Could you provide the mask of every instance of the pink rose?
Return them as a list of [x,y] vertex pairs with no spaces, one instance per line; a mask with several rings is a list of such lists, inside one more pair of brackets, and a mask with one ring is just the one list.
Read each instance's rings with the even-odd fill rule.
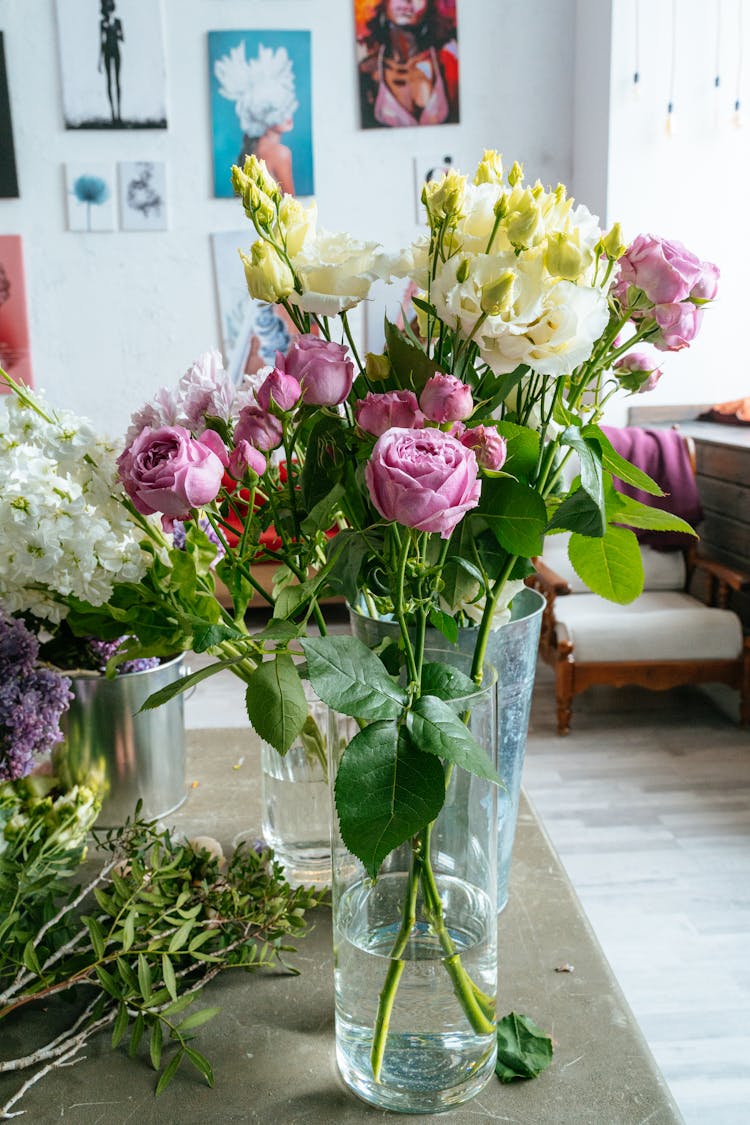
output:
[[480,425],[466,429],[460,440],[465,447],[473,450],[481,467],[491,471],[499,471],[505,462],[507,455],[507,444],[505,439],[500,435],[495,427]]
[[459,421],[468,418],[473,412],[474,406],[471,388],[452,375],[436,374],[428,380],[420,395],[419,404],[426,417],[432,421],[440,423]]
[[335,405],[344,401],[350,392],[354,377],[354,365],[347,355],[348,350],[345,346],[310,335],[303,334],[294,338],[286,356],[277,353],[276,368],[297,379],[301,387],[302,402],[309,405]]
[[223,441],[215,431],[211,430],[205,430],[197,439],[200,443],[211,449],[219,459],[225,468],[228,464],[228,453]]
[[236,444],[245,441],[261,450],[266,451],[276,448],[281,444],[283,437],[283,429],[281,421],[271,414],[256,406],[248,405],[241,410],[238,421],[235,427],[234,434]]
[[631,352],[617,360],[613,366],[621,386],[625,389],[635,393],[645,393],[654,389],[663,374],[662,370],[658,365],[657,357],[643,352]]
[[651,339],[657,349],[664,351],[678,351],[688,346],[698,333],[703,316],[703,309],[687,301],[676,303],[658,304],[654,310],[654,316],[660,330],[657,336]]
[[368,393],[364,400],[358,400],[355,406],[355,418],[361,429],[375,436],[379,436],[392,427],[405,428],[423,428],[425,420],[414,393],[408,390],[400,390],[381,393]]
[[702,271],[701,276],[691,290],[690,295],[691,299],[700,302],[713,300],[717,295],[720,270],[715,264],[706,261],[701,263]]
[[158,512],[171,519],[185,520],[189,516],[191,509],[205,505],[217,496],[222,483],[223,467],[221,460],[207,445],[192,437],[184,427],[171,426],[153,430],[148,426],[120,456],[118,462],[119,476],[137,511],[149,515]]
[[272,399],[276,407],[283,412],[291,411],[299,400],[301,395],[301,387],[297,379],[278,368],[274,368],[266,378],[256,392],[256,399],[260,407],[265,411],[269,411]]
[[628,305],[628,288],[632,286],[642,291],[652,304],[670,304],[686,299],[703,274],[703,263],[680,243],[648,235],[638,235],[619,262],[620,272],[618,283],[615,287],[615,295],[623,304]]
[[423,531],[439,533],[446,540],[466,513],[478,504],[481,490],[476,455],[452,436],[436,429],[391,428],[378,438],[365,469],[365,480],[374,506],[384,519]]
[[265,472],[267,465],[266,458],[260,451],[245,440],[239,440],[229,457],[228,464],[229,471],[234,478],[238,480],[243,477],[247,467],[260,477]]

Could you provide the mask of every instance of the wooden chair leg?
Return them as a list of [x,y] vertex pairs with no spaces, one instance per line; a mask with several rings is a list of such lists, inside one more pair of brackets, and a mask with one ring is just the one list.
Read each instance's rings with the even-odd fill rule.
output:
[[556,668],[557,735],[563,736],[569,734],[572,715],[572,703],[574,691],[574,669],[573,646],[568,641],[558,643],[558,657]]
[[750,726],[750,637],[744,638],[742,682],[740,689],[740,726]]

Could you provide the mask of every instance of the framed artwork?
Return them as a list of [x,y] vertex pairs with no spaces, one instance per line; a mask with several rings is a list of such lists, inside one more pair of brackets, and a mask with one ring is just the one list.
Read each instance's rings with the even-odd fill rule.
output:
[[0,365],[18,382],[33,386],[30,351],[30,344],[21,235],[0,235]]
[[15,198],[19,196],[11,117],[10,104],[5,60],[3,31],[0,31],[0,198]]
[[167,125],[166,104],[166,78],[160,0],[57,0],[57,22],[62,78],[63,111],[66,129],[165,129]]
[[457,36],[456,0],[353,0],[360,97],[361,125],[366,128],[428,126],[459,122],[459,66]]
[[166,165],[162,162],[146,161],[137,162],[119,162],[118,167],[120,206],[120,223],[122,231],[162,231],[167,229]]
[[309,196],[314,192],[312,136],[311,75],[311,37],[309,31],[265,31],[213,31],[208,33],[208,53],[214,152],[214,195],[221,198],[232,198],[231,165],[243,164],[245,155],[253,153],[264,160],[269,170],[285,192],[299,196]]
[[112,171],[108,166],[94,162],[66,163],[66,190],[69,231],[100,232],[111,232],[116,228]]

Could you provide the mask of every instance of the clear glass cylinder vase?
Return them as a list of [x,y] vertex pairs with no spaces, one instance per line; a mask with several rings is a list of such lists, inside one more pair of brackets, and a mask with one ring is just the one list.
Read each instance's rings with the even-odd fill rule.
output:
[[[333,886],[332,891],[335,979],[337,1063],[345,1083],[365,1102],[400,1112],[434,1113],[465,1102],[481,1090],[493,1073],[496,1059],[495,1003],[497,972],[497,786],[457,767],[446,766],[446,804],[434,823],[388,855],[374,881],[343,842],[336,815],[332,827]],[[494,762],[497,744],[496,693],[491,685],[473,700],[470,716],[464,715],[475,738]],[[358,729],[353,721],[331,714],[331,744],[338,758]]]
[[[545,599],[538,591],[526,587],[513,597],[510,620],[490,632],[485,658],[497,671],[498,717],[497,765],[504,787],[498,792],[498,822],[497,899],[499,912],[507,903],[512,852],[514,841],[531,704],[536,671],[538,646]],[[398,639],[399,625],[390,618],[373,618],[360,606],[349,610],[352,633],[370,647],[375,648],[387,637]],[[435,630],[427,630],[426,655],[442,650],[441,659],[448,663],[463,661],[474,654],[478,632],[476,627],[459,628],[457,645],[446,652],[447,639]]]
[[303,732],[283,756],[264,741],[261,746],[261,764],[262,838],[274,851],[276,859],[283,865],[287,881],[294,886],[302,885],[331,886],[331,801],[329,784],[327,742],[330,711],[305,684],[309,716]]

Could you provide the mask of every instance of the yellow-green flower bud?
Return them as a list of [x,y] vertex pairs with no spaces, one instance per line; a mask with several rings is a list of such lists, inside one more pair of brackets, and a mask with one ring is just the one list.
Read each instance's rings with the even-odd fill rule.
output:
[[386,380],[390,376],[391,368],[390,362],[387,355],[381,354],[367,353],[365,360],[365,370],[367,378],[370,382],[381,382]]
[[469,275],[470,267],[468,259],[464,258],[459,265],[456,272],[456,278],[459,283],[462,283],[466,281]]
[[509,269],[501,273],[494,279],[482,287],[480,306],[483,312],[490,316],[501,316],[510,309],[513,299],[513,291],[515,276],[514,271]]
[[452,169],[438,179],[426,182],[422,194],[422,200],[426,207],[431,220],[453,219],[457,220],[461,214],[466,183],[466,177]]
[[482,159],[477,168],[474,178],[474,184],[479,185],[485,183],[501,184],[503,177],[503,169],[501,155],[495,150],[485,150]]
[[494,213],[497,219],[501,221],[505,218],[508,212],[508,197],[506,193],[503,193],[496,202],[494,206]]
[[259,239],[252,245],[250,256],[240,251],[240,256],[243,262],[248,290],[252,297],[270,303],[275,303],[288,296],[294,290],[294,278],[288,265],[268,243]]
[[280,202],[282,194],[279,184],[269,175],[265,161],[252,154],[245,157],[243,170],[246,176],[256,184],[260,190],[275,202]]
[[523,181],[523,166],[516,161],[513,165],[508,175],[508,182],[511,187],[515,187]]
[[618,260],[625,252],[627,248],[622,239],[622,231],[620,222],[616,222],[609,231],[601,240],[601,249],[608,259],[612,261]]
[[548,271],[552,276],[571,281],[577,280],[582,272],[584,265],[584,260],[580,250],[564,233],[556,232],[548,236],[545,258],[545,264]]
[[529,247],[539,226],[540,218],[540,211],[531,192],[526,191],[518,201],[518,207],[508,216],[505,226],[508,238],[511,243],[516,249]]

